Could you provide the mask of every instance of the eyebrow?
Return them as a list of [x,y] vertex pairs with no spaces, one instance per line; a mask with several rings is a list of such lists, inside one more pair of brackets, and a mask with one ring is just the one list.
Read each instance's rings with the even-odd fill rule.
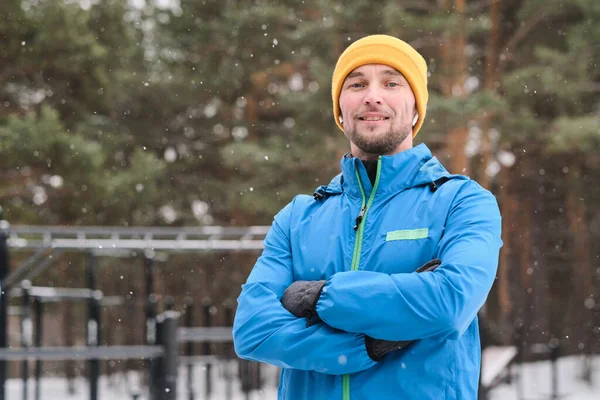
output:
[[403,76],[400,72],[394,69],[387,69],[383,71],[382,74],[386,75],[397,76]]
[[[397,76],[403,76],[400,72],[394,69],[387,69],[381,72],[382,75]],[[349,79],[357,77],[364,77],[364,73],[357,71],[352,71],[345,79]]]

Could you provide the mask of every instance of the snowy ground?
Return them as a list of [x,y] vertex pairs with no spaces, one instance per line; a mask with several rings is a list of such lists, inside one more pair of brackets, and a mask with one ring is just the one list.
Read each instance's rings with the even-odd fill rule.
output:
[[[264,400],[277,398],[277,392],[278,368],[266,365],[262,369],[262,375],[265,382],[263,390],[251,393],[248,398],[241,392],[239,380],[227,377],[235,377],[237,373],[237,363],[233,361],[229,363],[222,362],[211,368],[212,388],[211,400]],[[132,372],[128,374],[116,374],[109,379],[104,376],[100,378],[99,387],[99,400],[130,400],[134,398],[133,393],[140,393],[138,400],[148,400],[148,391],[141,388],[140,374]],[[86,378],[77,378],[74,383],[75,389],[75,394],[70,396],[67,390],[67,381],[62,378],[56,377],[54,378],[43,378],[41,383],[40,400],[89,400],[89,387]],[[207,398],[205,394],[205,378],[206,370],[201,363],[194,367],[193,386],[196,400],[202,400]],[[8,400],[23,400],[23,381],[16,379],[10,379],[7,384]],[[188,399],[187,380],[187,369],[184,365],[179,371],[177,399]],[[34,400],[35,382],[31,379],[28,386],[28,400]]]
[[[490,400],[543,400],[552,398],[551,367],[549,361],[524,364],[521,374],[523,386],[522,396],[519,392],[519,385],[516,380],[509,384],[501,384],[490,393]],[[558,391],[560,400],[600,400],[600,356],[596,356],[592,361],[593,387],[580,378],[583,364],[582,358],[576,356],[560,358],[558,365]],[[227,379],[228,374],[233,377],[237,372],[237,365],[233,362],[228,364],[223,363],[212,368],[213,395],[209,399],[218,400],[275,400],[278,370],[269,366],[263,367],[263,375],[265,379],[265,385],[262,391],[253,393],[247,398],[241,392],[238,380]],[[136,387],[140,387],[139,376],[133,373],[127,375],[114,375],[111,381],[103,377],[100,382],[99,400],[131,400]],[[72,396],[67,395],[67,382],[61,378],[43,378],[41,389],[41,400],[88,400],[89,396],[87,382],[83,377],[75,381],[76,394]],[[205,399],[205,371],[201,364],[194,368],[193,382],[196,400]],[[13,379],[8,381],[8,399],[22,399],[23,383],[19,380]],[[178,399],[188,399],[186,387],[187,376],[186,368],[182,366],[178,382]],[[29,384],[29,399],[34,399],[34,383],[32,379]],[[147,392],[142,391],[139,400],[148,399]]]
[[[490,394],[490,400],[539,400],[552,399],[552,373],[550,361],[524,364],[520,373],[515,365],[515,371],[521,379],[522,385],[522,393],[519,383],[503,384],[494,389]],[[570,356],[558,359],[557,378],[558,399],[565,400],[600,400],[600,356],[596,356],[592,361],[592,386],[581,379],[583,367],[583,358],[578,356]]]

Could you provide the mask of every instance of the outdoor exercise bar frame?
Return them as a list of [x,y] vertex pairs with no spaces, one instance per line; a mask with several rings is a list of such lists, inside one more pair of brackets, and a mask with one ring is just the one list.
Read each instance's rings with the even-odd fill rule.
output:
[[[263,241],[269,226],[257,226],[240,228],[215,226],[196,228],[174,228],[152,227],[127,228],[117,227],[15,226],[11,227],[7,221],[0,219],[0,351],[5,351],[8,345],[8,291],[23,279],[31,279],[57,260],[63,252],[87,252],[90,256],[88,263],[88,284],[91,291],[96,289],[94,255],[140,251],[150,255],[153,251],[176,252],[229,251],[260,251],[263,247]],[[146,334],[148,344],[153,345],[156,341],[156,300],[152,290],[152,280],[147,278],[148,292]],[[20,265],[11,274],[9,267],[9,248],[14,251],[36,251],[34,255]],[[5,400],[5,384],[7,376],[6,358],[0,361],[0,400]],[[88,321],[88,345],[90,336],[90,330],[94,328],[94,321],[97,330],[99,316],[91,312],[92,317]],[[152,276],[152,257],[146,255],[146,275]],[[89,367],[97,369],[97,361],[92,360]],[[90,312],[92,307],[90,300]]]

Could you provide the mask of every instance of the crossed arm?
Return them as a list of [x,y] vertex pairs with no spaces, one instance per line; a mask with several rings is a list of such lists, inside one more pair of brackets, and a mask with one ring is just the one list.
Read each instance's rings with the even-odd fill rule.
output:
[[286,288],[293,283],[292,263],[289,236],[289,220],[292,206],[292,202],[278,214],[265,240],[264,250],[253,269],[238,299],[238,307],[234,322],[233,332],[235,351],[241,358],[268,363],[281,367],[315,371],[323,373],[338,375],[358,372],[372,367],[375,363],[366,352],[364,334],[345,332],[324,324],[318,324],[308,327],[304,318],[297,318],[284,308],[280,301]]
[[234,344],[239,357],[270,363],[281,367],[309,370],[332,374],[342,374],[358,372],[372,367],[375,363],[365,348],[365,336],[392,341],[405,341],[435,337],[456,338],[464,332],[483,303],[491,287],[496,272],[499,249],[502,243],[500,237],[500,216],[496,201],[490,192],[479,190],[471,184],[458,193],[447,220],[445,233],[435,254],[443,262],[435,272],[423,274],[387,274],[365,271],[344,272],[333,275],[326,283],[318,299],[315,310],[324,323],[307,327],[305,319],[294,316],[284,308],[280,301],[285,291],[293,282],[289,229],[289,219],[293,202],[279,213],[265,241],[265,248],[242,290],[234,324]]
[[[385,274],[366,271],[343,272],[333,275],[324,287],[316,307],[317,314],[327,325],[350,332],[360,332],[379,339],[394,340],[410,340],[432,338],[456,338],[463,334],[483,304],[492,286],[497,270],[499,252],[501,245],[501,218],[497,203],[492,194],[483,190],[472,181],[463,186],[458,192],[446,222],[445,231],[434,256],[443,262],[433,273],[419,274]],[[362,318],[350,317],[358,315]]]

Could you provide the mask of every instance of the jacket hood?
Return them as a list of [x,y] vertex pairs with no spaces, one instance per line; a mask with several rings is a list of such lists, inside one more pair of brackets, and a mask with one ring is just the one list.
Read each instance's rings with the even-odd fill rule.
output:
[[[436,157],[432,156],[431,152],[425,144],[420,144],[412,148],[391,156],[380,156],[379,160],[380,166],[379,180],[377,193],[396,192],[409,188],[430,184],[441,179],[468,179],[467,177],[457,174],[452,174],[446,170]],[[347,153],[341,160],[342,173],[333,178],[329,184],[320,186],[315,193],[315,197],[340,194],[344,191],[353,196],[361,196],[359,180],[367,196],[371,191],[372,187],[367,172],[361,160]]]
[[337,195],[343,193],[342,184],[342,174],[340,173],[332,179],[328,185],[322,185],[318,187],[315,191],[313,195],[316,200],[320,200],[327,196],[332,195]]

